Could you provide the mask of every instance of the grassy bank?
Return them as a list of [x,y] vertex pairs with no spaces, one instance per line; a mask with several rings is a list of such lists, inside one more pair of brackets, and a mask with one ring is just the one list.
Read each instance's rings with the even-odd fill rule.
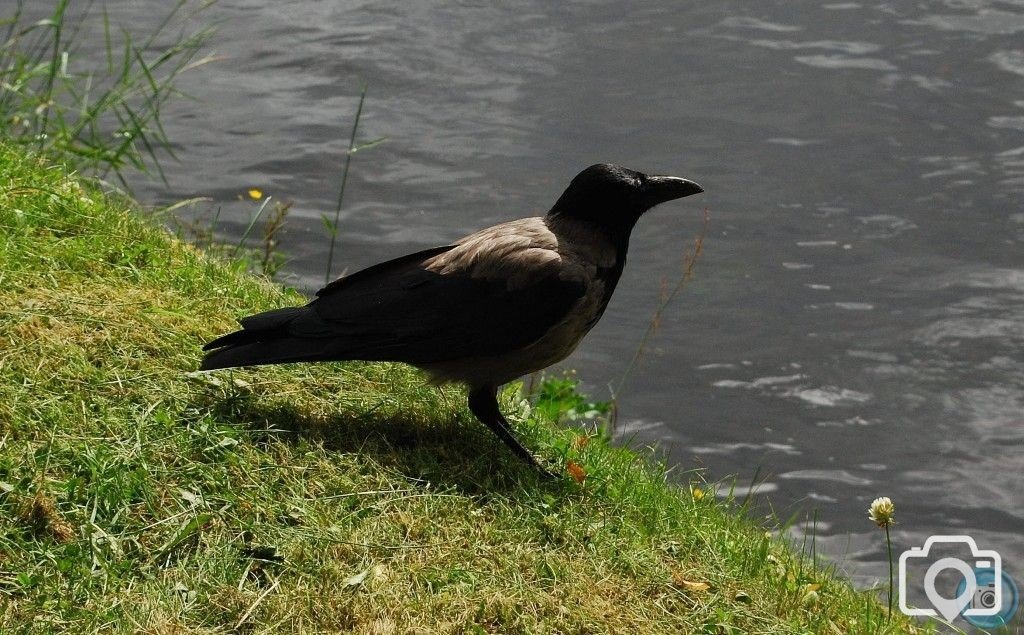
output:
[[214,261],[139,218],[127,202],[106,198],[56,167],[0,147],[0,632],[330,632],[799,633],[908,632],[907,622],[887,623],[882,606],[774,540],[726,503],[666,485],[666,473],[632,453],[528,415],[509,392],[505,406],[530,447],[586,469],[586,481],[541,482],[468,414],[459,390],[426,388],[414,371],[399,365],[347,364],[273,368],[206,375],[194,374],[203,340],[232,328],[236,316],[303,300],[230,264]]

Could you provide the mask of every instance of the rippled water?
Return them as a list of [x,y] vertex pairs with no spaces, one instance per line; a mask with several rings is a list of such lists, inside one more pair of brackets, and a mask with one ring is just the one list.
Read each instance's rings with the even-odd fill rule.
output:
[[[579,168],[601,160],[690,177],[704,185],[708,194],[661,207],[642,220],[633,237],[630,262],[605,318],[564,366],[577,368],[599,399],[622,374],[657,304],[663,280],[678,276],[682,251],[699,229],[703,205],[711,211],[710,231],[694,279],[669,309],[620,402],[625,435],[635,443],[657,443],[685,468],[706,468],[708,478],[766,479],[758,490],[782,516],[817,513],[818,546],[864,583],[886,575],[883,542],[865,515],[871,498],[888,494],[898,505],[897,549],[918,545],[932,533],[969,533],[1003,554],[1006,569],[1024,583],[1024,82],[1024,1],[875,2],[607,2],[421,3],[222,0],[206,15],[223,20],[214,47],[224,60],[195,72],[184,84],[199,102],[179,101],[165,120],[185,162],[169,167],[170,185],[138,183],[140,198],[159,202],[206,194],[224,202],[227,234],[239,234],[253,208],[236,197],[251,185],[296,203],[282,247],[289,257],[288,281],[310,290],[322,280],[327,244],[319,215],[330,210],[361,82],[369,84],[361,138],[388,137],[386,143],[355,157],[342,225],[339,262],[349,270],[447,241],[490,223],[544,212]],[[151,22],[164,2],[107,3],[115,20]]]

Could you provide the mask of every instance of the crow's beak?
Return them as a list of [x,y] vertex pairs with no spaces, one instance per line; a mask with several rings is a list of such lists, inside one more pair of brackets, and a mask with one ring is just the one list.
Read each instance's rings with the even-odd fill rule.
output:
[[645,194],[648,204],[652,206],[672,200],[704,192],[703,188],[695,182],[683,178],[671,176],[648,176],[644,186]]

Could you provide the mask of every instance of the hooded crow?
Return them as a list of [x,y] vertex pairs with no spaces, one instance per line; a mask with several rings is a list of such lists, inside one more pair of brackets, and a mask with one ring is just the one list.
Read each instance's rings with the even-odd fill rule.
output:
[[565,359],[602,316],[623,270],[631,231],[640,216],[655,205],[704,191],[693,181],[673,176],[652,176],[611,164],[596,164],[578,174],[545,217],[526,218],[486,228],[450,244],[384,262],[331,282],[306,306],[277,309],[240,319],[242,329],[208,342],[201,369],[301,362],[353,360],[403,362],[423,369],[434,383],[457,382],[468,386],[468,405],[473,414],[493,431],[516,455],[546,473],[531,453],[517,440],[499,409],[496,394],[501,385]]

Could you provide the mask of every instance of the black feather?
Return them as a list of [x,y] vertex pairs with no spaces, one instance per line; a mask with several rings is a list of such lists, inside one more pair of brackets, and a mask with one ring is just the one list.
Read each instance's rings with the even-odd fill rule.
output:
[[204,345],[203,350],[210,350],[238,344],[249,343],[271,338],[283,333],[288,323],[304,311],[306,307],[285,307],[250,316],[239,320],[243,329],[222,336]]
[[582,297],[586,289],[583,282],[559,279],[556,271],[523,288],[509,289],[506,280],[477,279],[463,272],[443,274],[424,269],[424,261],[453,248],[449,246],[432,249],[382,263],[337,280],[318,292],[319,297],[304,307],[283,308],[240,319],[243,329],[216,339],[203,348],[211,351],[203,360],[201,369],[307,361],[343,360],[396,361],[420,364],[470,357],[496,356],[517,350],[541,338]]

